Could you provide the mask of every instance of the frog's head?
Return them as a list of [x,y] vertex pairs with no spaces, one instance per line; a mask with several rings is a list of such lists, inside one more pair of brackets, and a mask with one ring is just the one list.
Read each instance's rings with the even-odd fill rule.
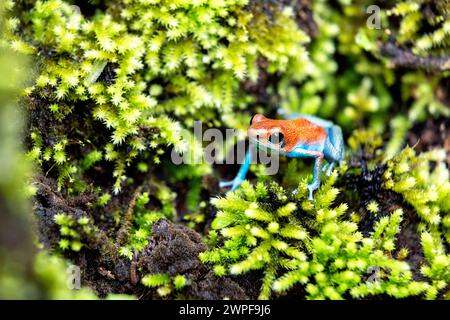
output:
[[267,118],[260,114],[255,114],[250,121],[250,126],[248,130],[248,134],[250,142],[254,143],[259,147],[270,150],[275,150],[281,152],[289,152],[291,148],[292,142],[289,135],[290,127],[289,122],[282,120],[276,120]]

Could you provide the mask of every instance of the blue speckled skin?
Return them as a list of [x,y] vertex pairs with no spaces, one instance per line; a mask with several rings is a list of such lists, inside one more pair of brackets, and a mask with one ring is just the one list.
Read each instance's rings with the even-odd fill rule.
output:
[[[297,158],[306,157],[315,159],[313,173],[313,177],[311,183],[307,185],[309,193],[309,200],[313,201],[313,192],[320,187],[320,175],[325,170],[328,177],[336,164],[340,164],[344,158],[344,142],[341,128],[330,121],[309,115],[293,114],[284,118],[290,120],[299,118],[303,118],[325,129],[326,133],[326,140],[308,144],[302,143],[297,144],[291,152],[280,152],[280,154],[291,158]],[[220,182],[220,187],[231,187],[230,191],[236,190],[244,180],[249,169],[252,159],[251,150],[246,153],[245,159],[236,176],[232,181]],[[251,141],[251,143],[256,143],[257,147],[261,148],[272,149],[269,145],[265,145],[258,141]],[[323,159],[328,161],[323,167]]]

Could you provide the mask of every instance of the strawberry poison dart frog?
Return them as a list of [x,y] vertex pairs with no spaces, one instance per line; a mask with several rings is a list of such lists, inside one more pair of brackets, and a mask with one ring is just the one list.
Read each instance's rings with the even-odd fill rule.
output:
[[[313,177],[311,183],[307,185],[309,193],[309,200],[313,200],[313,192],[320,187],[320,183],[321,173],[326,170],[327,177],[331,174],[334,166],[341,163],[344,158],[344,142],[341,128],[330,121],[325,120],[311,115],[293,115],[284,120],[269,119],[259,113],[252,117],[248,131],[249,140],[259,148],[269,151],[277,151],[281,155],[298,158],[303,157],[314,158],[314,162]],[[244,180],[251,164],[252,160],[252,153],[250,150],[246,153],[244,161],[234,179],[230,181],[224,181],[220,182],[220,187],[231,187],[230,191],[236,190]],[[323,166],[324,159],[328,162]]]

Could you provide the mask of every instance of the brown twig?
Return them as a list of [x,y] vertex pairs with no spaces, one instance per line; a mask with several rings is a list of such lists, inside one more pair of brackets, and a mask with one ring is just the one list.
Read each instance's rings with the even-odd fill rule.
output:
[[390,61],[394,68],[399,67],[404,67],[416,69],[424,69],[428,71],[443,71],[450,70],[450,56],[428,57],[424,57],[418,56],[414,54],[408,49],[401,49],[391,42],[379,45],[381,54],[388,57],[392,58]]
[[139,252],[135,251],[133,257],[133,259],[130,266],[130,281],[132,285],[136,285],[139,281],[139,275],[138,277],[137,267],[138,253]]

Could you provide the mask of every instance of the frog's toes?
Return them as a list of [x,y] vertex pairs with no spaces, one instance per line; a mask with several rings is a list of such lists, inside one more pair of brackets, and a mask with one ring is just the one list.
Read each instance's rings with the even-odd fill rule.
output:
[[312,189],[308,187],[309,193],[308,200],[310,201],[314,201],[314,197],[313,196],[314,189]]
[[311,201],[315,200],[314,199],[313,195],[314,191],[318,189],[319,187],[320,186],[316,183],[311,183],[313,184],[309,184],[308,183],[307,188],[309,192],[308,200]]
[[[316,189],[312,187],[311,188],[308,184],[307,188],[309,192],[308,199],[309,201],[313,201],[314,200],[313,195],[313,193]],[[295,188],[292,192],[292,196],[297,196],[299,190],[297,189],[299,188]]]
[[326,172],[326,175],[328,178],[331,174],[334,168],[335,164],[336,163],[330,163]]
[[244,180],[237,177],[230,181],[221,181],[219,182],[219,186],[220,188],[229,187],[231,186],[231,189],[228,191],[235,191],[241,185]]
[[241,185],[244,180],[242,179],[235,178],[233,182],[232,189],[231,187],[230,191],[234,191]]
[[222,181],[219,182],[219,187],[221,188],[228,187],[233,185],[233,181],[235,180],[227,181],[222,180]]
[[325,172],[330,165],[330,164],[328,161],[322,168],[322,172],[321,170],[322,173]]

